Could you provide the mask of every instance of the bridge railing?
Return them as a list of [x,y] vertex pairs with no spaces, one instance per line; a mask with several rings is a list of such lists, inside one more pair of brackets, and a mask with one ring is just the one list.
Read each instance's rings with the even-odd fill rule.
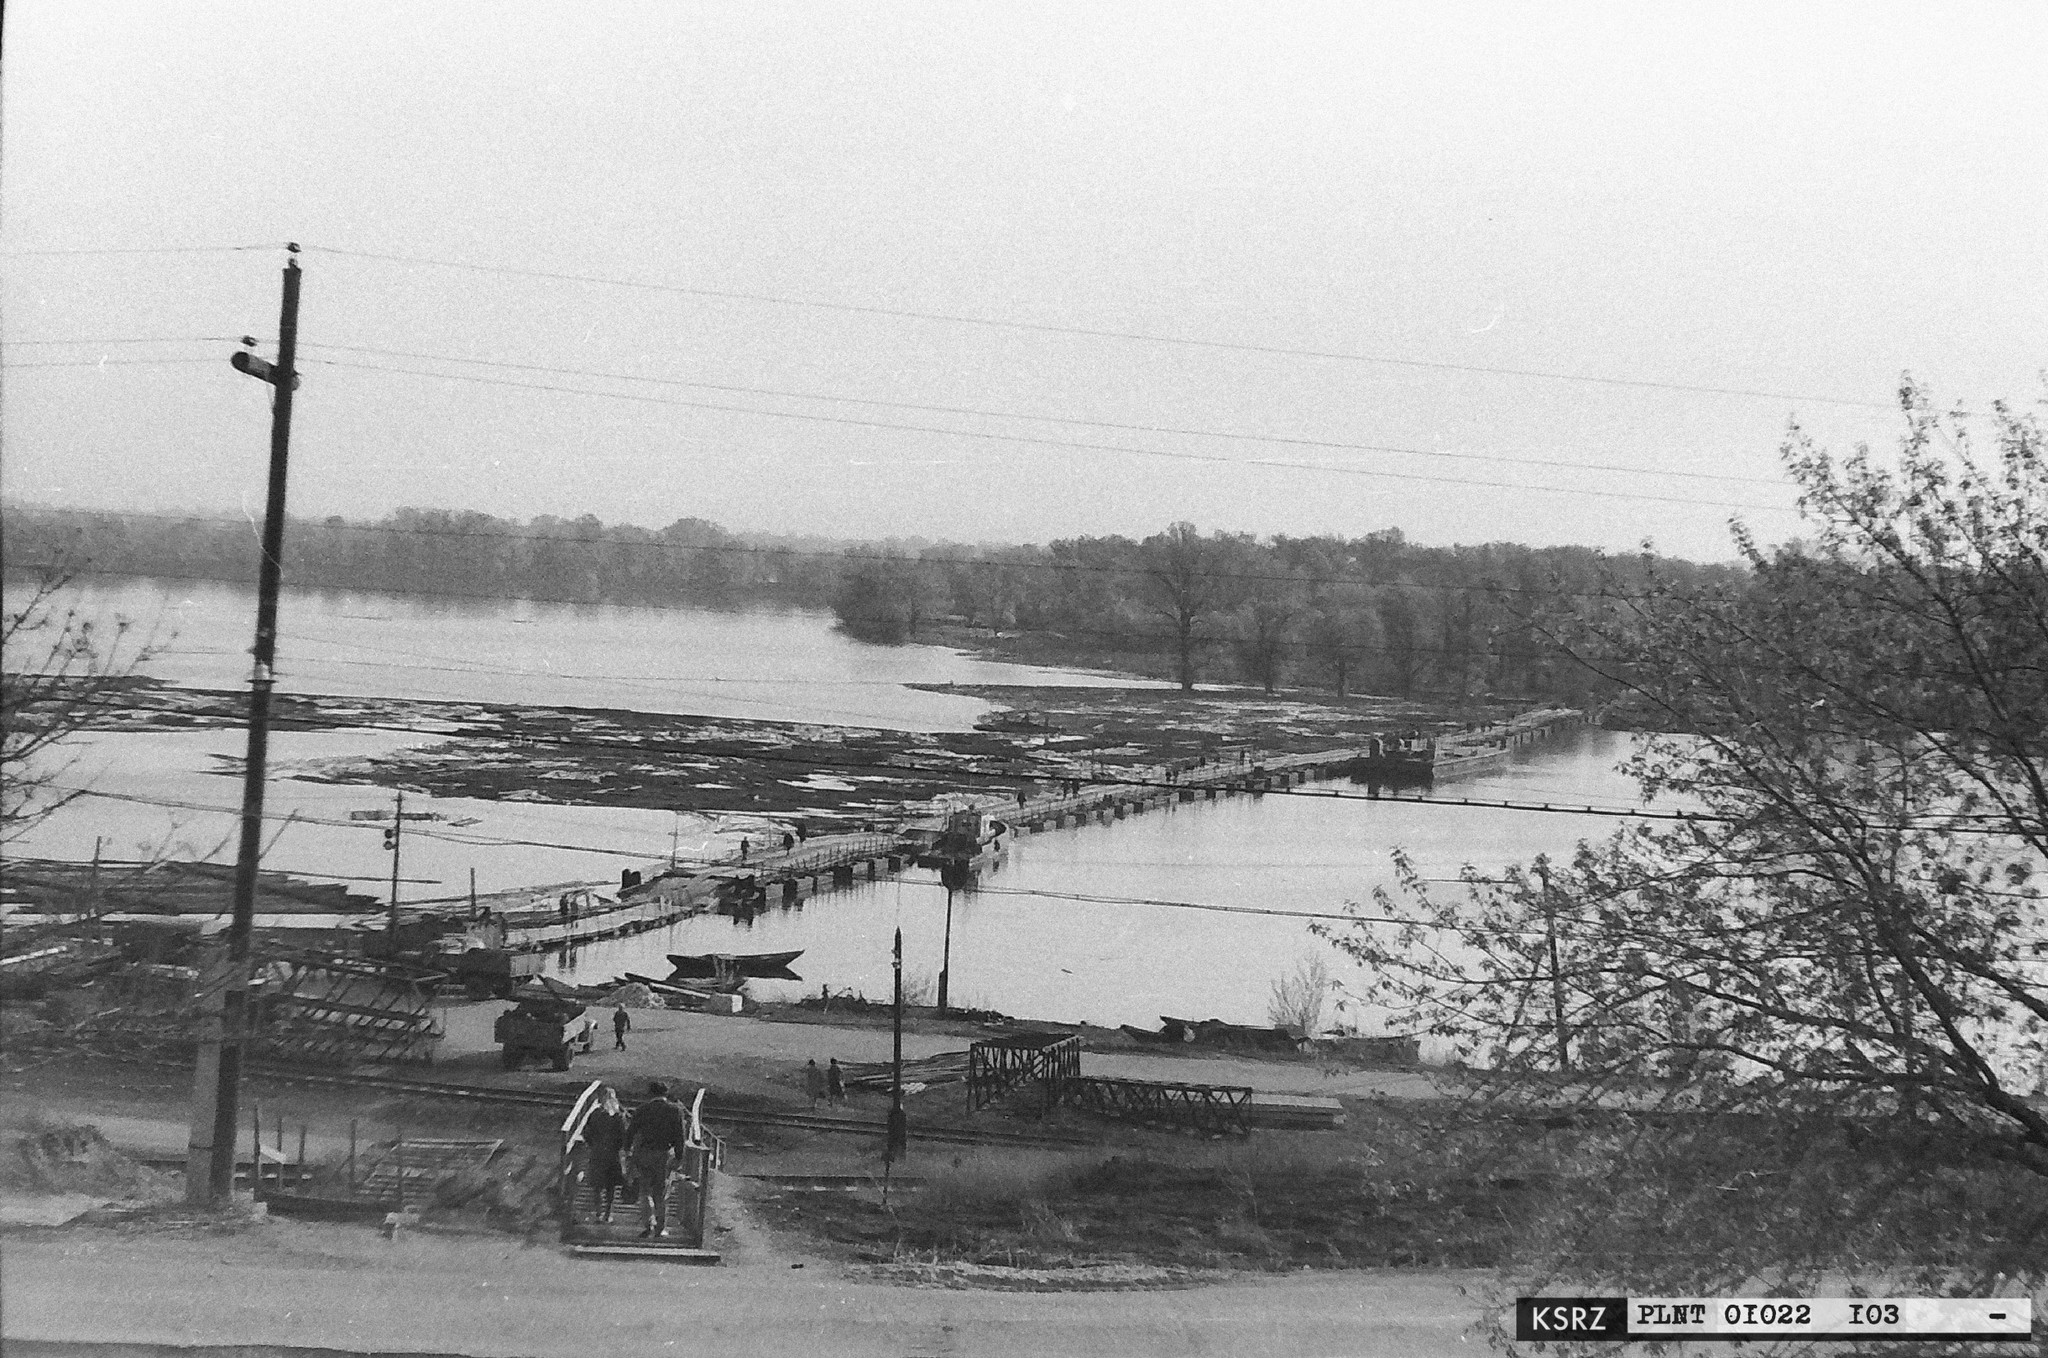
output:
[[785,875],[799,876],[890,854],[900,846],[899,836],[886,833],[862,832],[857,834],[833,836],[811,847],[765,853],[738,865],[751,868],[765,875]]

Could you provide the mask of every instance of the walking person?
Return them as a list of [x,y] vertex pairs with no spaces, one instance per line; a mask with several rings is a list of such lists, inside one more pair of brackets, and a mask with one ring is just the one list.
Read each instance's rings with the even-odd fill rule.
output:
[[813,1059],[807,1060],[804,1074],[805,1088],[810,1108],[815,1110],[826,1093],[826,1077]]
[[628,1132],[628,1119],[615,1090],[608,1086],[601,1091],[599,1106],[586,1119],[581,1133],[589,1154],[587,1174],[597,1199],[599,1222],[611,1222],[617,1194],[626,1181],[623,1158]]
[[615,1051],[626,1051],[625,1035],[631,1029],[631,1022],[626,1010],[622,1004],[616,1007],[612,1020],[615,1036]]
[[649,1099],[632,1115],[628,1135],[627,1149],[634,1179],[642,1203],[643,1225],[640,1238],[666,1237],[670,1179],[688,1143],[683,1110],[669,1098],[666,1084],[651,1081],[648,1086]]
[[845,1093],[843,1072],[835,1057],[830,1059],[826,1078],[828,1098],[831,1105],[835,1107],[843,1105],[845,1101]]
[[743,837],[740,847],[739,861],[744,864],[747,860],[750,848],[750,841]]

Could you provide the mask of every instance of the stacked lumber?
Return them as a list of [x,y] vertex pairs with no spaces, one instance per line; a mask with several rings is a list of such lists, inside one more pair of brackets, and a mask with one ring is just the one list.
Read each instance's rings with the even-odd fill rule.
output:
[[1254,1093],[1250,1107],[1250,1122],[1253,1127],[1281,1130],[1315,1130],[1336,1128],[1344,1124],[1344,1111],[1340,1101],[1331,1097]]
[[[967,1074],[969,1058],[968,1051],[939,1054],[919,1060],[903,1062],[903,1078],[906,1085],[915,1083],[927,1086],[964,1080]],[[891,1062],[841,1063],[843,1082],[847,1088],[889,1089],[892,1083],[893,1069]]]

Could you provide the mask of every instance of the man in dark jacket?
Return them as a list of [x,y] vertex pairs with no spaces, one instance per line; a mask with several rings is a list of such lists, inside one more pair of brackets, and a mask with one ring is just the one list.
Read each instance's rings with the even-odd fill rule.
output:
[[615,1050],[620,1051],[626,1050],[625,1034],[631,1029],[630,1019],[623,1005],[615,1007],[615,1012],[612,1020],[615,1033]]
[[643,1216],[642,1238],[665,1236],[670,1179],[687,1146],[687,1126],[682,1109],[669,1099],[666,1084],[651,1081],[648,1087],[649,1099],[632,1116],[627,1148],[633,1175],[642,1198]]

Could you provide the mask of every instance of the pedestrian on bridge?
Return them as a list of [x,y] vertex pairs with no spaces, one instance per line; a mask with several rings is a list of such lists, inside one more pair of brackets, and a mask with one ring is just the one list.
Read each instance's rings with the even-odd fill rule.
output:
[[615,1090],[606,1085],[601,1092],[599,1106],[588,1115],[581,1132],[588,1152],[588,1177],[596,1196],[599,1222],[610,1223],[616,1198],[626,1179],[622,1159],[628,1132],[628,1119]]
[[626,1147],[644,1212],[641,1238],[664,1237],[667,1233],[667,1214],[672,1172],[687,1148],[687,1130],[682,1109],[668,1098],[668,1086],[658,1081],[648,1083],[648,1100],[632,1115]]

